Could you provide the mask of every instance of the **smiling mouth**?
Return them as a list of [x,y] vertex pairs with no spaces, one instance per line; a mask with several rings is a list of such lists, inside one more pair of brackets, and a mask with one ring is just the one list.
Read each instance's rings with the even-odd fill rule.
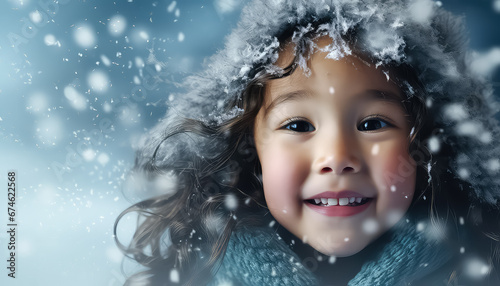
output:
[[354,207],[363,205],[373,200],[372,198],[368,198],[364,197],[365,198],[357,197],[348,197],[344,198],[322,198],[306,200],[304,201],[312,205],[326,207],[339,206]]

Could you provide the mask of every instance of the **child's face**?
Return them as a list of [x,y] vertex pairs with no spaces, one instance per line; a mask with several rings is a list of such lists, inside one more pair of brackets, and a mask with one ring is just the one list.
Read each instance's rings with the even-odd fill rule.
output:
[[[256,119],[254,130],[256,146],[262,169],[262,176],[266,202],[275,219],[296,236],[310,244],[313,248],[327,255],[350,256],[360,251],[399,221],[410,206],[415,188],[416,164],[408,154],[410,127],[407,116],[401,105],[401,90],[380,70],[368,65],[355,57],[347,57],[337,61],[325,58],[326,52],[314,52],[308,65],[312,72],[308,78],[299,67],[291,76],[270,81],[266,87],[265,102]],[[293,60],[293,45],[287,45],[281,53],[277,64],[284,67]],[[329,38],[323,37],[316,41],[320,48],[332,43]],[[314,198],[326,200],[329,205],[315,202]],[[354,204],[344,205],[350,198],[354,198]]]

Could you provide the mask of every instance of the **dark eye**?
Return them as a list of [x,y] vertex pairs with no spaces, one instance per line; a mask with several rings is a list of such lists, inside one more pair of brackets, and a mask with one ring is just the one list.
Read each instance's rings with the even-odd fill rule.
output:
[[390,124],[382,120],[378,119],[369,119],[365,121],[364,121],[358,126],[358,130],[361,131],[373,131],[386,127],[391,126]]
[[315,130],[314,126],[310,123],[306,121],[302,120],[297,120],[292,122],[291,122],[284,126],[283,128],[296,132],[311,132]]

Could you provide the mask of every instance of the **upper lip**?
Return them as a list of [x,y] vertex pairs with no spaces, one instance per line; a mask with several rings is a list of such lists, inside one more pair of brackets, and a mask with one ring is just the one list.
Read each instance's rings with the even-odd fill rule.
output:
[[357,192],[349,190],[341,190],[343,191],[336,192],[330,191],[326,191],[313,196],[305,199],[306,200],[310,200],[324,198],[346,198],[351,197],[368,198],[372,198],[367,196],[366,196]]

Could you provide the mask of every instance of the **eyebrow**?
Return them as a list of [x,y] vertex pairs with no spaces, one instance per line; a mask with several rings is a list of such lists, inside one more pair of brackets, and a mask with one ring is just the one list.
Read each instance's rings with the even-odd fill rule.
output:
[[370,89],[355,96],[359,99],[372,99],[389,102],[392,103],[402,104],[403,100],[401,95],[398,94],[388,90],[387,90]]
[[286,93],[280,95],[270,103],[270,105],[265,108],[264,111],[264,118],[267,118],[270,112],[277,106],[286,102],[291,101],[298,101],[306,99],[314,98],[314,95],[306,91],[302,90],[296,90],[298,91],[294,91]]
[[[355,95],[355,100],[361,101],[362,100],[370,100],[368,99],[383,101],[396,104],[401,105],[403,100],[401,96],[391,91],[374,89],[370,89]],[[315,97],[315,95],[303,90],[298,90],[296,91],[289,92],[280,95],[270,103],[271,104],[264,109],[264,118],[267,118],[269,114],[277,106],[286,102],[291,101],[298,101],[306,99],[310,99]]]

